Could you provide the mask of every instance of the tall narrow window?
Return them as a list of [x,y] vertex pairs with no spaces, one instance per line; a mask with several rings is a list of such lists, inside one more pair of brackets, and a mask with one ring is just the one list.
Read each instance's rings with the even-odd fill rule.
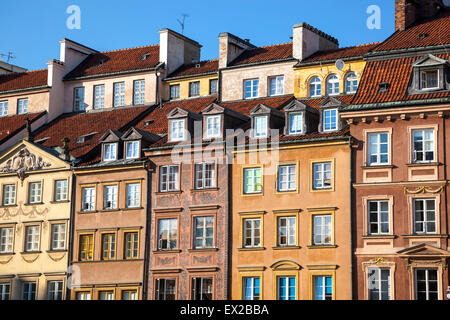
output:
[[279,276],[281,277],[277,277],[277,299],[280,300],[295,300],[296,298],[296,278],[292,276]]
[[262,170],[259,166],[258,168],[245,168],[244,171],[244,194],[247,194],[262,193]]
[[17,114],[24,114],[28,112],[28,98],[24,98],[26,99],[18,99],[17,110]]
[[197,217],[194,219],[195,227],[195,244],[194,242],[195,249],[210,248],[214,247],[214,217]]
[[268,117],[266,116],[255,116],[254,119],[254,130],[253,130],[255,139],[256,138],[263,138],[267,137],[268,133]]
[[0,116],[6,116],[8,113],[8,101],[0,101]]
[[214,188],[216,184],[215,181],[215,165],[214,161],[209,163],[199,163],[195,164],[195,189],[205,189]]
[[217,89],[218,80],[216,79],[212,79],[214,80],[210,80],[210,94],[214,94],[218,92],[217,91],[218,87]]
[[68,196],[67,198],[68,192],[68,181],[66,180],[56,180],[55,183],[55,197],[54,195],[55,202],[66,201],[68,200]]
[[104,107],[105,90],[105,86],[103,85],[98,85],[94,86],[94,109],[103,109]]
[[261,219],[257,218],[259,219],[243,219],[243,241],[244,239],[243,247],[246,248],[252,248],[261,247]]
[[4,206],[13,205],[15,204],[16,192],[16,185],[12,184],[8,184],[10,185],[4,185],[3,188],[3,204]]
[[36,298],[36,282],[24,282],[22,286],[22,300],[35,300]]
[[271,96],[280,95],[284,94],[284,76],[275,76],[277,77],[273,77],[269,78],[269,89],[270,87],[269,95]]
[[328,109],[323,111],[323,130],[324,132],[333,131],[338,129],[338,113],[337,109]]
[[369,213],[368,211],[369,231],[369,235],[385,235],[390,233],[389,208],[389,202],[386,200],[375,200],[371,201],[368,201],[368,205]]
[[85,235],[81,235],[79,241],[79,260],[82,261],[93,260],[93,253],[94,239],[93,234],[87,234]]
[[138,248],[139,250],[139,237],[138,232],[128,232],[126,233],[125,234],[125,259],[137,259],[139,255]]
[[190,82],[189,85],[189,91],[190,97],[196,96],[200,95],[200,82],[198,81],[194,81],[196,82]]
[[414,199],[414,205],[413,203],[414,213],[414,230],[416,234],[433,234],[437,232],[436,219],[436,199]]
[[175,99],[180,98],[180,85],[171,85],[170,88],[170,97],[171,99]]
[[138,141],[129,141],[127,142],[126,143],[126,159],[134,159],[139,158],[140,154],[139,146],[140,142]]
[[312,97],[320,97],[322,93],[321,92],[322,88],[321,87],[321,81],[319,77],[314,77],[310,80],[309,85],[309,96]]
[[297,190],[297,174],[296,165],[281,165],[278,169],[278,180],[277,187],[279,192],[286,192],[293,191]]
[[0,228],[0,254],[8,253],[12,253],[13,251],[13,247],[14,231],[12,227],[2,227],[4,228]]
[[26,235],[25,242],[25,251],[28,252],[32,252],[39,251],[40,237],[40,226],[27,226],[25,229],[25,237]]
[[313,215],[313,245],[332,245],[332,215]]
[[94,211],[95,209],[95,201],[96,197],[95,192],[95,187],[85,187],[83,188],[82,189],[82,211]]
[[174,279],[157,279],[156,281],[156,285],[155,296],[156,300],[175,300],[176,284],[176,280]]
[[124,97],[125,93],[125,83],[123,82],[117,82],[119,83],[114,83],[113,88],[113,93],[114,97],[113,102],[113,106],[116,107],[124,106],[124,101],[125,101]]
[[253,79],[251,80],[245,80],[244,83],[244,98],[246,99],[257,98],[259,95],[259,80],[257,79]]
[[85,105],[84,101],[85,97],[85,88],[83,87],[77,87],[79,88],[74,88],[74,96],[73,107],[74,111],[84,111],[85,109]]
[[346,76],[346,82],[345,80],[346,88],[346,93],[349,94],[354,93],[357,91],[358,85],[358,79],[356,73],[352,72]]
[[30,204],[37,203],[41,203],[42,199],[41,200],[42,186],[41,182],[33,182],[29,184],[29,202]]
[[329,189],[333,188],[332,187],[332,163],[330,162],[326,162],[322,163],[314,163],[313,166],[313,176],[314,180],[313,187],[314,190]]
[[118,207],[118,200],[117,202],[118,196],[118,189],[117,185],[108,185],[104,187],[104,208],[105,210],[112,209],[117,209]]
[[385,165],[389,163],[389,152],[388,137],[388,133],[369,133],[368,136],[368,165]]
[[10,300],[10,295],[11,285],[8,283],[0,283],[0,301],[5,301]]
[[63,281],[48,281],[47,284],[47,296],[48,300],[62,300],[63,296]]
[[103,161],[113,161],[117,159],[117,143],[105,143],[103,147],[104,149],[103,157]]
[[291,135],[298,134],[302,134],[303,132],[303,113],[290,113],[289,116],[289,134],[293,134]]
[[169,192],[178,191],[179,189],[179,169],[178,165],[169,165],[167,166],[161,166],[160,169],[160,192]]
[[116,235],[114,234],[103,234],[102,237],[102,260],[110,260],[115,259],[116,255]]
[[332,75],[328,77],[327,82],[327,94],[330,95],[335,95],[339,94],[339,77],[336,75]]
[[313,299],[316,300],[332,300],[333,296],[333,288],[332,281],[333,281],[331,276],[313,276]]
[[435,137],[433,129],[427,129],[423,130],[412,130],[413,140],[413,161],[416,163],[422,163],[431,162],[435,161]]
[[243,277],[243,300],[260,300],[261,296],[260,279],[259,277]]
[[192,299],[195,300],[212,300],[213,286],[213,279],[211,278],[192,278]]
[[438,271],[435,269],[415,269],[415,280],[416,300],[439,300],[439,294]]
[[184,118],[179,120],[170,120],[170,141],[181,141],[185,140],[185,131],[186,133],[185,126],[185,122]]
[[177,240],[178,236],[177,234],[178,224],[177,219],[159,219],[158,242],[158,250],[173,250],[177,248]]
[[391,278],[390,269],[386,268],[368,268],[368,296],[369,300],[391,300],[391,286],[390,288]]
[[65,248],[66,230],[66,226],[63,222],[63,224],[53,224],[51,228],[51,250],[64,250]]
[[126,207],[129,208],[136,208],[140,206],[140,183],[130,183],[126,185],[126,193],[127,191],[126,198],[127,202],[126,203]]
[[220,137],[221,127],[221,116],[219,115],[215,115],[213,116],[207,116],[206,119],[206,133],[205,137],[208,138],[213,138]]
[[297,242],[296,239],[296,227],[297,221],[296,217],[279,217],[278,220],[278,246],[282,247],[291,246],[295,246]]
[[133,99],[134,101],[134,105],[138,105],[146,103],[145,102],[145,80],[138,80],[134,81],[134,95]]

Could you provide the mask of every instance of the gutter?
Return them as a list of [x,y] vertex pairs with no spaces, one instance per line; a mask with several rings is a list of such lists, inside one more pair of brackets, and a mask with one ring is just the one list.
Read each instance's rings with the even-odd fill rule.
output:
[[163,80],[169,82],[174,81],[189,78],[199,77],[211,75],[215,75],[218,74],[218,71],[215,71],[211,72],[206,72],[197,74],[187,75],[175,77],[168,77]]
[[403,106],[411,106],[425,104],[437,104],[450,102],[450,98],[435,98],[433,99],[428,99],[405,101],[386,102],[382,103],[374,103],[366,104],[350,105],[341,109],[342,113],[354,111],[365,110],[377,109],[394,107]]
[[0,91],[0,95],[7,94],[22,92],[29,91],[37,90],[42,89],[51,89],[51,86],[45,85],[41,86],[39,86],[27,88],[19,89],[4,91]]
[[252,63],[239,65],[231,66],[227,66],[229,67],[218,69],[221,70],[230,70],[234,69],[250,67],[255,66],[271,64],[280,63],[287,62],[285,63],[291,62],[295,62],[299,60],[294,58],[293,58],[289,58],[287,59],[283,59],[273,60],[261,62]]

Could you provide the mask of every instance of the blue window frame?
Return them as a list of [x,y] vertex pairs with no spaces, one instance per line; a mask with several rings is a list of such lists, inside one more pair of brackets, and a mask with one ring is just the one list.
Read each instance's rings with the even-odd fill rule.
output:
[[278,277],[277,281],[278,291],[278,300],[295,300],[296,298],[296,278],[292,276],[280,276],[282,277]]
[[261,291],[260,286],[260,278],[258,277],[244,277],[243,280],[244,296],[244,300],[260,300],[260,295]]
[[313,284],[314,292],[313,299],[316,300],[332,300],[333,294],[333,283],[332,276],[314,276],[313,279]]

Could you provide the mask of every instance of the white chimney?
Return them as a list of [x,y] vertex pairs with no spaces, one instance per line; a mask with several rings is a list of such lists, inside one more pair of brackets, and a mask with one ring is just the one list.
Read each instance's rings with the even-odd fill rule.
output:
[[306,58],[319,51],[335,49],[339,48],[339,44],[338,40],[323,32],[305,23],[302,23],[294,25],[293,30],[293,57],[301,61]]
[[245,50],[248,49],[255,48],[255,46],[251,44],[249,40],[244,40],[232,34],[228,33],[220,33],[219,36],[219,68],[226,68],[229,64],[231,62]]

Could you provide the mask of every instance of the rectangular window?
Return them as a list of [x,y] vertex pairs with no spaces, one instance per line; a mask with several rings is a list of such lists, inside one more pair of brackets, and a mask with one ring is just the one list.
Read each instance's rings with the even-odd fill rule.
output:
[[292,276],[279,276],[281,277],[277,277],[277,299],[280,300],[295,300],[296,298],[296,278]]
[[389,207],[389,201],[385,200],[374,200],[372,201],[368,201],[368,205],[369,213],[368,211],[369,231],[369,235],[383,235],[390,234],[390,223],[389,218],[390,220]]
[[330,162],[325,162],[323,163],[314,163],[313,166],[313,175],[314,181],[313,188],[314,190],[331,189],[332,187],[332,163]]
[[284,94],[284,76],[275,76],[277,77],[273,77],[269,78],[269,86],[270,90],[269,95],[271,96],[280,95]]
[[244,80],[244,98],[246,99],[257,98],[259,95],[259,80],[257,79],[254,79],[250,80]]
[[213,286],[213,279],[211,278],[192,278],[192,300],[212,300]]
[[85,235],[80,235],[79,248],[79,260],[82,261],[93,260],[93,253],[94,239],[93,234],[87,234]]
[[289,113],[289,134],[302,134],[303,132],[303,113]]
[[116,255],[116,235],[114,234],[103,234],[102,237],[102,260],[110,260],[115,259]]
[[130,183],[126,185],[126,193],[127,191],[126,198],[126,204],[127,208],[136,208],[140,206],[140,183]]
[[313,245],[332,245],[332,215],[313,215]]
[[313,300],[332,300],[333,294],[332,277],[330,276],[313,276]]
[[6,116],[8,113],[8,101],[0,101],[0,116]]
[[433,129],[427,129],[423,130],[412,130],[413,138],[413,161],[416,163],[420,163],[431,162],[435,161],[435,138]]
[[435,269],[415,269],[415,280],[416,300],[438,300],[439,298],[438,291],[439,293],[438,275],[438,271]]
[[128,232],[126,233],[125,234],[125,259],[137,259],[139,254],[138,250],[139,248],[139,237],[138,232]]
[[195,189],[205,189],[214,188],[215,186],[215,163],[213,162],[211,163],[196,163],[195,166]]
[[47,296],[48,300],[62,300],[63,296],[63,281],[48,281],[47,284]]
[[95,187],[85,187],[83,188],[82,189],[82,207],[81,211],[94,211],[95,209],[95,204],[96,196]]
[[76,295],[76,300],[91,300],[91,293],[89,292],[77,292]]
[[278,192],[284,192],[293,191],[297,190],[297,178],[296,165],[282,165],[278,167],[278,181],[277,185],[278,189]]
[[136,300],[138,299],[138,295],[137,290],[125,290],[123,291],[122,292],[122,300]]
[[66,180],[56,180],[55,183],[55,196],[54,198],[56,202],[65,201],[69,200],[68,199],[68,181]]
[[218,80],[216,79],[212,79],[214,80],[210,80],[210,94],[214,94],[217,93],[217,88]]
[[66,226],[63,222],[62,224],[53,224],[51,228],[51,250],[64,250],[65,248],[66,230]]
[[385,165],[389,163],[389,152],[388,137],[388,133],[369,133],[368,136],[368,165]]
[[194,247],[195,249],[208,248],[213,248],[214,244],[214,217],[197,217],[194,219],[195,231],[195,240]]
[[254,118],[254,137],[257,138],[263,138],[267,137],[268,133],[268,126],[267,122],[268,120],[267,116],[257,116],[255,117]]
[[74,111],[84,111],[85,109],[85,105],[84,101],[85,95],[85,88],[83,87],[77,87],[79,88],[74,88],[74,96],[73,107]]
[[18,99],[17,112],[17,114],[23,114],[28,112],[28,98],[24,98],[26,99]]
[[35,300],[36,298],[36,282],[24,282],[22,286],[22,300]]
[[433,234],[437,232],[436,221],[436,199],[414,199],[414,205],[413,203],[414,211],[414,232],[417,234]]
[[42,187],[41,182],[33,182],[29,184],[29,202],[30,204],[35,203],[41,203],[42,200],[41,199]]
[[11,185],[4,185],[3,188],[3,204],[4,206],[13,205],[15,204],[15,198],[16,194],[15,189],[16,191],[16,186],[13,184],[9,184]]
[[110,209],[117,209],[118,207],[118,200],[117,202],[118,196],[118,186],[116,185],[108,185],[104,187],[104,208],[105,210]]
[[261,247],[261,219],[257,218],[258,219],[243,219],[243,236],[244,240],[243,247],[246,248],[254,248]]
[[109,291],[99,291],[98,296],[99,300],[114,300],[114,291],[107,290]]
[[180,96],[180,85],[171,85],[170,88],[170,98],[173,99],[178,99]]
[[126,142],[126,159],[134,159],[139,158],[140,154],[139,149],[139,141],[130,141]]
[[11,288],[9,283],[0,283],[0,301],[5,301],[10,300],[10,290]]
[[170,141],[181,141],[185,140],[185,121],[186,120],[183,119],[179,120],[170,120]]
[[208,138],[213,138],[220,137],[221,129],[221,116],[219,115],[215,115],[213,116],[207,116],[206,119],[206,128],[205,137]]
[[427,71],[422,71],[421,74],[421,89],[438,89],[439,87],[439,71],[437,70],[431,70]]
[[106,143],[105,142],[104,147],[103,161],[113,161],[117,159],[117,143]]
[[103,109],[104,107],[105,90],[105,86],[103,85],[95,85],[94,88],[94,104],[93,108],[96,109]]
[[167,166],[161,166],[160,169],[160,192],[169,192],[178,191],[179,189],[179,167],[176,165],[169,165]]
[[338,129],[337,123],[338,117],[338,113],[337,109],[329,109],[323,111],[323,131],[333,131]]
[[113,93],[114,97],[113,102],[113,106],[116,107],[124,106],[125,85],[125,83],[123,82],[117,82],[119,83],[114,83],[113,88]]
[[40,226],[27,226],[26,228],[25,249],[26,252],[32,252],[39,251],[40,237]]
[[5,228],[0,228],[0,253],[12,253],[13,251],[14,230],[12,227],[3,227]]
[[258,168],[245,168],[244,171],[244,194],[247,194],[262,193],[262,170],[259,166]]
[[174,279],[157,279],[156,282],[156,297],[155,295],[156,300],[175,300],[175,296],[176,280]]
[[177,248],[177,234],[178,224],[177,219],[159,219],[158,242],[158,250],[173,250]]
[[190,97],[196,96],[200,95],[200,82],[198,81],[194,82],[190,82],[189,85],[189,91]]
[[145,80],[138,80],[134,81],[134,95],[133,99],[134,101],[134,105],[138,105],[146,103],[145,102]]
[[260,300],[261,294],[260,282],[260,278],[258,277],[243,277],[243,295],[244,299],[242,300]]
[[368,268],[368,296],[369,300],[391,300],[391,291],[390,284],[391,280],[390,269],[386,268]]
[[277,238],[278,246],[284,247],[289,246],[295,246],[297,242],[296,239],[296,227],[297,221],[296,217],[291,216],[293,217],[279,217],[278,220],[278,236]]

